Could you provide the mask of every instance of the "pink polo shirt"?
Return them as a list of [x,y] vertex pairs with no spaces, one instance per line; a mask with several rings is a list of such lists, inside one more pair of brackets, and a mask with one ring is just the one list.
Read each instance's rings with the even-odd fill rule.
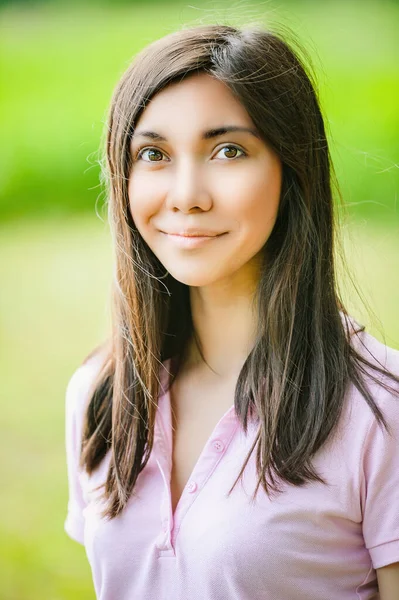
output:
[[[270,500],[260,486],[255,504],[249,503],[256,481],[255,452],[245,471],[243,485],[239,482],[228,499],[227,493],[238,474],[258,428],[252,422],[246,438],[232,405],[215,426],[199,457],[174,513],[171,508],[170,484],[172,445],[170,399],[168,393],[160,394],[153,454],[138,479],[135,497],[131,497],[124,512],[109,523],[99,518],[98,492],[92,489],[105,479],[109,453],[91,478],[77,468],[79,439],[83,413],[88,400],[88,388],[99,367],[98,358],[93,358],[76,370],[69,382],[66,395],[66,443],[69,489],[68,512],[64,527],[69,536],[84,545],[91,568],[97,599],[106,600],[372,600],[379,599],[375,569],[399,561],[399,399],[374,384],[371,391],[393,430],[391,438],[377,426],[368,405],[354,387],[346,393],[344,408],[336,434],[314,457],[315,466],[329,484],[310,483],[302,487],[286,485],[282,494]],[[399,375],[399,352],[382,344],[367,332],[360,336],[366,345],[383,364]]]

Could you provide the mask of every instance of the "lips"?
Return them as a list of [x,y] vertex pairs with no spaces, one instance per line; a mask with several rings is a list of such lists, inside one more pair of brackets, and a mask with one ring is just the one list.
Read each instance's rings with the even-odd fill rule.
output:
[[199,248],[206,244],[210,244],[212,241],[224,236],[227,232],[220,234],[214,234],[206,236],[193,235],[169,234],[163,233],[168,237],[170,241],[178,247],[183,248],[190,249]]
[[222,234],[220,234],[206,230],[196,230],[195,232],[187,231],[177,232],[173,232],[167,234],[170,235],[185,237],[216,237]]

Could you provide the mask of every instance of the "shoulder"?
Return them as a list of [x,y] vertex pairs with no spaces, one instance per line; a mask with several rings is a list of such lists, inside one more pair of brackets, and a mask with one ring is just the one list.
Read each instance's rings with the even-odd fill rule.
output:
[[[378,368],[387,370],[399,379],[399,350],[387,345],[365,330],[353,335],[351,339],[352,346],[361,357],[365,359]],[[381,410],[391,408],[395,413],[399,404],[399,381],[396,382],[386,374],[377,371],[366,365],[364,366],[366,381],[374,400]],[[387,385],[393,388],[393,392],[385,388]],[[376,377],[377,381],[372,380],[370,375]]]
[[350,322],[352,327],[351,336],[351,344],[361,355],[373,364],[387,369],[397,375],[399,374],[399,350],[389,346],[379,340],[366,330],[361,327],[357,321],[350,316]]
[[[349,337],[351,346],[361,358],[365,359],[373,365],[388,371],[399,377],[399,350],[389,346],[382,342],[366,330],[367,329],[351,316],[340,311],[340,315],[346,332]],[[369,366],[364,364],[364,369],[367,380],[370,374],[375,375],[377,374],[381,382],[389,381],[390,385],[394,381],[386,375],[380,374]],[[399,385],[397,384],[398,389],[399,391]]]
[[66,409],[68,414],[82,414],[87,407],[92,394],[94,384],[107,358],[107,347],[103,345],[98,347],[86,357],[82,363],[74,370],[67,381],[66,392]]
[[[361,358],[382,369],[386,369],[392,373],[398,378],[398,383],[386,375],[373,369],[368,365],[360,361],[360,376],[374,403],[381,412],[388,426],[388,430],[399,430],[399,351],[379,341],[375,336],[364,330],[360,324],[349,316],[348,323],[350,330],[350,342],[352,347]],[[337,428],[331,438],[331,444],[336,439],[341,447],[346,447],[345,453],[349,462],[353,459],[354,464],[360,465],[364,451],[368,451],[377,437],[382,436],[383,443],[389,443],[386,430],[378,422],[372,409],[363,394],[351,380],[346,390],[342,411]]]
[[397,494],[399,480],[399,351],[381,342],[374,336],[364,331],[353,342],[359,354],[378,367],[386,369],[398,378],[398,382],[383,374],[373,370],[373,374],[378,381],[374,381],[368,377],[371,368],[367,368],[366,383],[373,400],[382,413],[388,429],[378,422],[367,402],[357,389],[352,394],[351,435],[347,437],[346,451],[347,461],[352,464],[353,471],[357,473],[357,477],[362,520],[362,528],[365,544],[369,551],[375,569],[397,561],[399,556],[399,522],[397,506]]
[[381,369],[385,369],[395,375],[398,381],[394,380],[387,375],[379,372],[365,364],[361,363],[362,371],[361,376],[374,403],[380,411],[388,427],[388,431],[383,425],[379,423],[372,409],[361,391],[351,382],[347,390],[344,404],[340,431],[342,435],[339,439],[346,444],[348,452],[359,465],[368,457],[373,456],[377,458],[397,451],[399,440],[399,351],[381,342],[373,335],[364,330],[353,334],[351,338],[351,344],[360,356]]

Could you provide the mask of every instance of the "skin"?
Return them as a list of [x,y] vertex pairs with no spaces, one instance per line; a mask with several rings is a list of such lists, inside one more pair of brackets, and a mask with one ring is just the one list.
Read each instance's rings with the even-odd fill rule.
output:
[[399,561],[376,570],[377,574],[380,596],[380,600],[399,600]]
[[[159,260],[174,278],[190,287],[190,299],[194,325],[200,339],[205,357],[218,379],[229,380],[237,376],[254,343],[256,327],[252,301],[259,274],[261,251],[272,231],[276,220],[281,190],[282,164],[275,152],[262,140],[246,110],[232,94],[226,85],[207,74],[194,75],[159,92],[146,107],[137,123],[131,146],[133,161],[128,188],[130,209],[138,231]],[[187,227],[197,227],[227,234],[194,249],[179,248],[163,231],[178,232]],[[239,130],[203,140],[201,136],[204,131],[229,125],[252,128],[257,135]],[[204,369],[204,374],[210,375],[209,367],[203,367],[192,343],[188,354],[186,368]],[[159,141],[141,136],[140,130],[160,133],[168,141]]]

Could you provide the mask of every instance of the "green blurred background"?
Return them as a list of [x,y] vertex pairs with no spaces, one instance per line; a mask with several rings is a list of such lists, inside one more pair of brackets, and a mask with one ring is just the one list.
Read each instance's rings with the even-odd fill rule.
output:
[[91,575],[84,548],[68,538],[62,529],[68,500],[64,448],[64,397],[67,381],[86,354],[107,335],[109,324],[109,291],[112,267],[111,244],[107,226],[104,194],[99,181],[100,144],[108,106],[114,86],[136,52],[151,41],[183,26],[215,21],[241,25],[256,22],[289,24],[310,53],[318,76],[320,95],[330,134],[331,149],[343,197],[342,240],[355,281],[368,304],[365,308],[345,275],[341,276],[341,287],[350,312],[367,326],[371,333],[392,347],[399,348],[399,184],[398,49],[399,4],[386,1],[344,1],[217,2],[8,2],[0,1],[0,356],[1,398],[0,583],[0,598],[10,600],[94,599]]

